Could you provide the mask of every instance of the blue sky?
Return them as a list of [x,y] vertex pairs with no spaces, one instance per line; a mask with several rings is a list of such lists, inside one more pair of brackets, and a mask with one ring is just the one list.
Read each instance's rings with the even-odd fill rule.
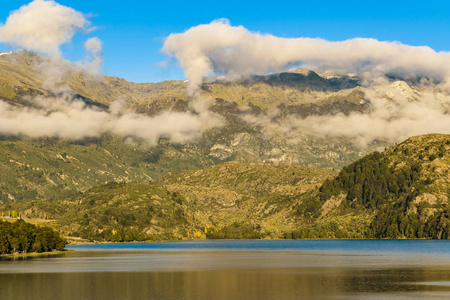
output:
[[[168,58],[160,52],[165,37],[172,33],[182,32],[193,26],[210,22],[219,18],[228,18],[232,25],[242,25],[252,31],[271,34],[281,37],[318,37],[329,40],[336,41],[359,37],[375,38],[379,40],[396,41],[415,46],[426,45],[437,51],[450,51],[450,3],[446,1],[384,1],[237,1],[233,0],[221,1],[151,1],[134,0],[124,1],[111,0],[107,1],[91,0],[59,0],[58,3],[90,15],[89,20],[99,29],[87,35],[99,37],[103,42],[105,62],[103,74],[120,77],[137,82],[155,82],[164,80],[184,78],[182,70],[173,62],[166,68],[161,68],[158,63]],[[77,35],[72,44],[63,47],[64,57],[72,61],[83,59],[84,51],[82,45],[87,36]],[[12,0],[2,2],[0,9],[0,23],[4,23],[10,12],[29,2]],[[0,44],[0,50],[8,50],[8,46]]]

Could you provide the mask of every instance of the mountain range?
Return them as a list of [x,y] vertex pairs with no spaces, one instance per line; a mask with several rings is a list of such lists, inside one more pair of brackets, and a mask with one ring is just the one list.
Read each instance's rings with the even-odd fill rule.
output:
[[[447,205],[449,193],[449,135],[420,135],[397,144],[410,131],[390,133],[376,126],[392,120],[404,127],[405,119],[401,111],[416,112],[412,108],[427,103],[445,116],[449,109],[447,94],[424,84],[425,78],[407,79],[390,75],[381,82],[367,84],[368,79],[361,75],[297,70],[241,78],[234,80],[217,77],[204,79],[200,95],[187,95],[185,81],[169,81],[158,83],[131,83],[119,78],[87,73],[69,63],[24,50],[0,54],[0,98],[3,112],[0,116],[1,129],[0,152],[0,212],[18,211],[27,218],[57,220],[50,224],[68,235],[85,239],[114,241],[183,239],[196,237],[221,238],[300,238],[424,237],[447,238]],[[34,117],[42,124],[50,116],[59,118],[59,108],[63,117],[81,128],[79,120],[83,113],[107,117],[109,123],[127,120],[160,120],[166,127],[164,116],[175,116],[171,122],[188,117],[202,123],[212,123],[195,134],[165,132],[148,139],[134,132],[117,135],[114,130],[96,133],[65,130],[61,133],[54,129],[34,130],[8,128],[8,122]],[[344,120],[345,127],[337,128],[335,120]]]

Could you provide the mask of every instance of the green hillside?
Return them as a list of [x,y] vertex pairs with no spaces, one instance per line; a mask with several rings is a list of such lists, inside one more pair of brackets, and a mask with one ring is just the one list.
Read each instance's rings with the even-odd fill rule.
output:
[[53,226],[69,235],[92,240],[127,241],[134,240],[160,240],[193,238],[198,231],[204,238],[209,229],[218,231],[233,227],[240,232],[249,225],[257,231],[258,237],[280,238],[287,232],[294,230],[293,208],[299,196],[317,189],[320,182],[335,175],[335,171],[288,165],[250,164],[232,162],[197,171],[185,171],[168,175],[156,182],[130,183],[111,183],[93,188],[86,192],[56,201],[34,201],[10,204],[1,206],[0,211],[8,212],[13,211],[19,212],[24,218],[57,219]]
[[214,163],[212,159],[205,158],[199,155],[195,145],[178,147],[166,141],[161,140],[158,146],[151,147],[141,143],[127,144],[120,139],[105,136],[98,139],[93,139],[77,142],[71,142],[58,139],[6,139],[0,140],[0,203],[47,199],[55,199],[81,191],[85,191],[94,186],[109,182],[152,181],[170,172],[191,169],[203,168]]
[[127,241],[136,240],[159,240],[205,238],[448,238],[450,230],[449,212],[450,180],[450,136],[434,134],[414,137],[381,153],[375,152],[345,167],[339,172],[331,170],[279,164],[251,164],[230,162],[195,171],[185,171],[169,174],[154,182],[132,183],[111,183],[93,188],[86,192],[55,201],[38,201],[1,205],[0,211],[15,211],[26,217],[55,219],[53,226],[69,235],[90,240]]
[[[315,218],[312,224],[294,232],[295,237],[327,237],[332,236],[353,237],[349,232],[358,227],[365,237],[374,238],[448,238],[450,230],[449,210],[450,182],[450,135],[431,134],[412,138],[381,153],[373,153],[343,168],[335,179],[325,181],[319,191],[315,208]],[[345,219],[353,221],[345,224]]]

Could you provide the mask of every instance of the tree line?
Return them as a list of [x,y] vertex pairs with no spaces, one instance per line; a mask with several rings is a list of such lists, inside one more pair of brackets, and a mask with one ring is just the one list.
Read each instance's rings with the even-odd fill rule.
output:
[[[421,177],[422,165],[418,162],[410,163],[400,168],[396,168],[390,165],[388,160],[381,153],[375,152],[342,169],[338,176],[332,180],[326,180],[321,187],[319,193],[319,208],[328,198],[342,194],[347,194],[342,206],[349,209],[375,211],[376,215],[365,234],[367,238],[421,238],[448,239],[450,235],[450,206],[444,203],[430,210],[431,206],[428,202],[413,203],[417,196],[433,181],[429,178]],[[435,212],[430,216],[429,211]]]
[[57,233],[57,232],[50,228],[37,226],[27,223],[24,220],[20,219],[15,222],[0,221],[0,254],[29,253],[37,252],[38,253],[54,251],[60,251],[64,250],[67,241]]
[[375,152],[368,155],[354,163],[344,167],[336,178],[332,180],[326,180],[320,189],[320,199],[324,201],[332,196],[336,196],[343,192],[347,194],[346,198],[353,208],[358,208],[358,206],[362,206],[368,209],[379,209],[385,204],[391,200],[407,197],[413,190],[417,190],[423,187],[427,183],[420,180],[420,174],[422,167],[418,162],[397,170],[390,166],[388,162],[381,153]]

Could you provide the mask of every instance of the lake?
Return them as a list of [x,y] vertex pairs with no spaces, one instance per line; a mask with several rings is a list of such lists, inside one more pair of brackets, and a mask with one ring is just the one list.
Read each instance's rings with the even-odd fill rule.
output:
[[253,241],[213,241],[76,245],[66,247],[77,251],[54,257],[19,259],[0,259],[0,299],[184,299],[214,300],[219,299],[275,299],[279,300],[292,299],[450,299],[450,241],[443,240],[257,240]]

